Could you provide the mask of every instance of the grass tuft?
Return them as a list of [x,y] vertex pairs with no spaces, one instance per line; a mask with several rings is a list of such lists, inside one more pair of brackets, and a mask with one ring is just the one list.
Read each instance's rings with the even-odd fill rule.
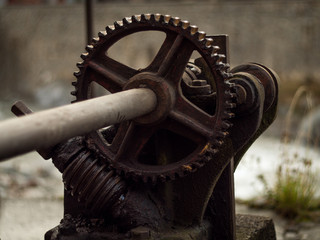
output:
[[[292,153],[292,149],[289,150],[288,143],[293,141],[289,137],[289,135],[291,124],[290,120],[292,119],[293,112],[300,98],[305,94],[308,101],[308,111],[312,105],[309,91],[306,87],[302,86],[297,91],[290,106],[286,120],[286,132],[283,140],[284,146],[281,158],[281,163],[278,167],[276,175],[276,180],[274,185],[270,187],[262,174],[258,178],[264,185],[266,192],[265,197],[266,201],[265,206],[274,209],[283,216],[290,219],[303,220],[313,215],[309,212],[319,212],[320,206],[320,201],[316,194],[318,189],[319,183],[318,175],[312,166],[312,159],[308,159],[308,151],[305,152],[305,155],[301,156],[297,153]],[[305,149],[309,149],[307,145]]]
[[[269,189],[267,199],[273,208],[284,217],[291,219],[299,218],[303,212],[314,210],[318,207],[318,201],[315,196],[317,188],[317,178],[316,174],[312,171],[311,166],[311,160],[306,160],[302,166],[298,168],[286,164],[278,167],[276,178],[276,182],[272,190]],[[296,161],[303,160],[301,159],[296,159]]]

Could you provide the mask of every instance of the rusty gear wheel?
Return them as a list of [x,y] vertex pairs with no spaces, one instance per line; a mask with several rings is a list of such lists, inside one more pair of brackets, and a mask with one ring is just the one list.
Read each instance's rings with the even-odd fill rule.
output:
[[[73,84],[76,90],[71,93],[76,97],[76,102],[91,98],[91,86],[94,81],[111,93],[139,87],[148,87],[155,91],[158,98],[158,105],[155,111],[143,117],[93,132],[86,137],[89,148],[93,149],[98,155],[120,174],[133,179],[151,182],[171,180],[185,175],[196,170],[212,159],[221,146],[230,126],[228,119],[233,117],[232,108],[234,107],[232,89],[231,84],[225,79],[230,75],[226,72],[228,66],[222,62],[224,56],[217,53],[217,48],[211,38],[206,38],[206,34],[188,22],[167,15],[153,14],[143,14],[134,16],[115,22],[113,26],[106,27],[106,31],[100,32],[98,38],[94,38],[91,45],[86,46],[87,52],[81,55],[83,61],[77,64],[79,71],[74,73],[77,79]],[[134,69],[109,57],[108,51],[113,44],[131,34],[150,30],[164,32],[166,37],[158,52],[150,64],[145,69]],[[194,51],[198,52],[207,64],[214,81],[210,83],[215,100],[212,104],[212,109],[208,112],[202,110],[185,97],[181,88],[181,82],[191,56]]]

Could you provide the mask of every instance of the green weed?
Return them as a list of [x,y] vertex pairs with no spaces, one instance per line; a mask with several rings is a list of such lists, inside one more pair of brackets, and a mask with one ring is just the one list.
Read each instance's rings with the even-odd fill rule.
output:
[[304,162],[298,167],[292,167],[286,163],[286,164],[279,166],[276,177],[276,182],[273,188],[268,191],[268,200],[272,207],[278,212],[282,215],[288,218],[293,219],[299,217],[301,217],[302,213],[316,209],[318,204],[318,201],[315,196],[317,188],[317,175],[311,170],[312,162],[309,160],[298,159],[294,160],[298,162],[300,161]]
[[303,86],[298,89],[293,99],[286,118],[286,130],[283,141],[283,146],[281,159],[281,163],[278,167],[276,175],[276,180],[273,186],[269,186],[263,175],[258,176],[258,179],[264,184],[266,191],[266,207],[270,207],[274,209],[283,216],[290,219],[303,219],[307,216],[310,216],[309,212],[320,209],[320,202],[316,195],[318,188],[319,180],[317,174],[312,166],[312,159],[308,159],[308,146],[306,146],[306,150],[303,155],[296,153],[292,153],[292,148],[289,150],[289,142],[292,142],[289,136],[292,116],[295,108],[300,98],[305,94],[307,102],[307,107],[311,109],[312,105],[312,98],[308,89]]

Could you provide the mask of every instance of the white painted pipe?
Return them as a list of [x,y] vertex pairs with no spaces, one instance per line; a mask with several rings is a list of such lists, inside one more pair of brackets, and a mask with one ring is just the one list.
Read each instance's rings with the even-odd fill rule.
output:
[[157,104],[157,99],[156,95],[152,90],[143,88],[133,89],[92,99],[31,114],[14,119],[11,119],[0,122],[0,161],[4,160],[8,158],[37,149],[44,149],[55,145],[73,137],[86,134],[92,131],[123,121],[133,119],[137,117],[142,116],[154,110]]

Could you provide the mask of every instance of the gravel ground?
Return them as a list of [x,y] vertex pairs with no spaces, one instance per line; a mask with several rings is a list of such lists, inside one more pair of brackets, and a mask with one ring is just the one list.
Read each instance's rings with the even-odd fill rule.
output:
[[44,239],[45,232],[59,224],[60,221],[63,216],[63,185],[61,179],[61,175],[53,165],[50,160],[46,161],[41,158],[35,151],[12,159],[0,164],[0,195],[1,199],[0,222],[0,236],[1,240],[33,240]]
[[44,160],[37,152],[32,152],[27,154],[19,156],[5,162],[2,162],[0,166],[0,194],[1,198],[23,198],[27,199],[32,198],[44,198],[46,199],[59,198],[63,197],[63,185],[61,179],[61,175],[51,162],[51,160]]
[[23,199],[9,199],[3,200],[1,213],[0,224],[1,227],[0,232],[1,240],[35,240],[44,239],[44,234],[49,230],[59,224],[59,223],[63,216],[63,200],[54,199],[56,200],[34,198],[34,199],[29,198]]

